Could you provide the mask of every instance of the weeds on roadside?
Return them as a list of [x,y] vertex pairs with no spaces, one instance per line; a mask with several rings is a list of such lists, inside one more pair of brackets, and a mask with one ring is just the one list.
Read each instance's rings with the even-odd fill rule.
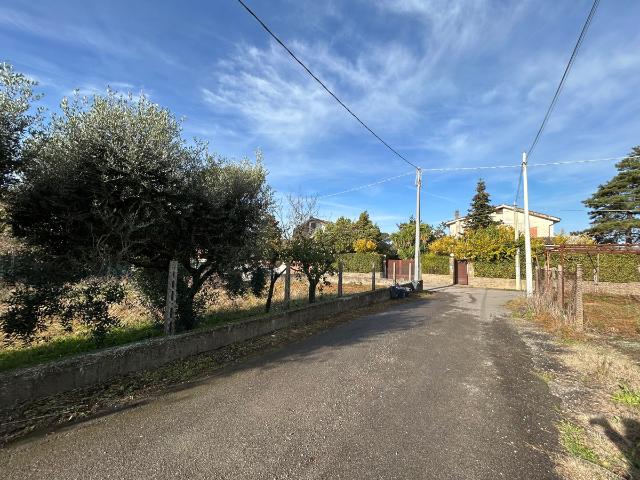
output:
[[585,429],[565,420],[563,420],[557,425],[561,435],[561,442],[564,448],[572,455],[595,464],[601,465],[600,459],[594,450],[587,446],[584,438],[585,434]]
[[624,384],[621,384],[618,391],[614,393],[612,397],[615,402],[626,405],[636,407],[640,407],[640,390],[635,390]]

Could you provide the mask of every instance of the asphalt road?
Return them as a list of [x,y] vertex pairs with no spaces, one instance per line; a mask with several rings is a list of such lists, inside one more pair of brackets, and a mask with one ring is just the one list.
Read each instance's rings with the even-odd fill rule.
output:
[[555,403],[543,381],[534,376],[529,352],[507,320],[503,304],[516,294],[507,291],[454,288],[439,290],[427,300],[403,301],[383,312],[360,318],[226,370],[202,383],[167,394],[144,405],[86,422],[0,450],[0,475],[4,480],[37,478],[56,479],[397,479],[540,479],[555,478],[548,453],[558,449],[553,424]]

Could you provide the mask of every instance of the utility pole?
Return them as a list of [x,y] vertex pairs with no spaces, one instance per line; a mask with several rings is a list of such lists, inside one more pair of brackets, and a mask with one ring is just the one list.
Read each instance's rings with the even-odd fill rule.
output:
[[416,226],[415,238],[414,279],[415,288],[418,288],[421,277],[420,252],[420,197],[422,180],[421,179],[421,168],[416,168],[416,209],[415,228]]
[[523,151],[522,164],[523,185],[524,205],[525,254],[526,290],[526,294],[529,298],[533,293],[533,280],[531,246],[529,214],[528,182],[527,175],[527,153]]
[[514,220],[515,240],[516,244],[515,267],[515,276],[516,290],[521,291],[521,281],[520,258],[519,235],[517,204],[515,200],[513,204],[514,216]]

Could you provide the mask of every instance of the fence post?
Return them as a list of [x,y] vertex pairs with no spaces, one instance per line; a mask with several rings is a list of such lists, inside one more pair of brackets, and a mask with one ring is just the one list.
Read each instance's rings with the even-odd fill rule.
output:
[[376,269],[375,262],[372,262],[372,275],[371,279],[372,291],[375,291],[376,287],[376,281],[375,277]]
[[383,255],[383,266],[381,278],[388,278],[388,268],[386,255]]
[[453,253],[451,253],[449,257],[449,272],[452,286],[454,283],[455,285],[455,258]]
[[579,262],[576,266],[576,286],[575,290],[576,294],[575,303],[575,329],[582,332],[584,324],[583,299],[583,288],[582,271],[582,267]]
[[535,270],[535,294],[538,295],[540,294],[540,269],[539,265],[536,265]]
[[397,283],[396,270],[396,264],[395,259],[392,264],[393,278],[393,283],[395,284]]
[[177,306],[177,283],[178,261],[172,260],[169,264],[167,286],[166,305],[164,315],[164,329],[165,335],[171,335],[175,333],[175,321]]
[[290,263],[286,262],[285,274],[284,299],[285,308],[289,310],[290,303],[291,275]]
[[564,277],[563,266],[559,264],[558,269],[558,280],[559,290],[558,292],[559,304],[561,311],[564,311]]
[[338,297],[342,297],[343,293],[343,263],[340,261],[338,264]]
[[412,277],[412,268],[413,264],[411,263],[409,263],[409,281],[411,281]]

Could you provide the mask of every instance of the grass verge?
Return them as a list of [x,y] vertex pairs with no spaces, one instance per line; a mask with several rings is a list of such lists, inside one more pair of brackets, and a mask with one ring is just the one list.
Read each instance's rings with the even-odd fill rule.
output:
[[560,437],[561,443],[568,453],[577,457],[595,464],[600,465],[601,462],[598,456],[593,449],[586,445],[585,438],[585,432],[584,428],[578,426],[566,420],[562,420],[558,425],[558,429],[560,433]]

